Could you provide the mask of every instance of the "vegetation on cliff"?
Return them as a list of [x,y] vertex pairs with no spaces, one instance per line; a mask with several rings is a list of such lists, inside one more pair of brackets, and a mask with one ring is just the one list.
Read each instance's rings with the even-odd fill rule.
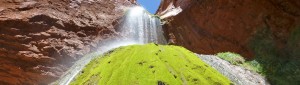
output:
[[263,69],[259,62],[258,62],[255,60],[247,61],[240,55],[235,53],[229,52],[220,52],[222,53],[218,53],[217,56],[224,60],[225,60],[234,65],[240,66],[247,69],[257,73],[259,73],[263,75],[265,74],[262,74]]
[[249,47],[253,50],[255,54],[255,58],[254,59],[249,61],[245,61],[239,54],[232,53],[230,52],[218,53],[217,56],[231,63],[232,64],[238,65],[243,67],[261,74],[262,75],[266,77],[271,84],[278,85],[298,85],[300,82],[300,58],[299,60],[300,52],[300,43],[299,45],[300,39],[300,27],[296,28],[295,29],[290,32],[292,32],[287,40],[286,45],[284,48],[279,49],[275,44],[276,44],[275,39],[270,28],[266,27],[256,32],[256,33],[252,39]]
[[105,55],[99,57],[90,62],[86,67],[71,83],[73,85],[95,84],[108,85],[130,85],[134,84],[145,85],[179,85],[183,84],[194,85],[230,85],[231,81],[227,78],[211,67],[198,58],[195,54],[189,51],[184,48],[176,46],[166,45],[146,44],[148,45],[134,45],[123,47],[118,48],[110,52]]
[[256,57],[255,56],[255,60],[261,64],[263,69],[263,74],[265,74],[271,84],[278,85],[298,85],[300,82],[300,58],[299,60],[300,52],[300,43],[299,45],[300,39],[300,27],[296,28],[293,30],[291,30],[291,33],[288,38],[286,44],[287,45],[282,48],[278,48],[280,47],[276,46],[275,36],[273,36],[273,33],[269,27],[265,27],[258,31],[255,35],[250,44],[250,46],[254,52]]

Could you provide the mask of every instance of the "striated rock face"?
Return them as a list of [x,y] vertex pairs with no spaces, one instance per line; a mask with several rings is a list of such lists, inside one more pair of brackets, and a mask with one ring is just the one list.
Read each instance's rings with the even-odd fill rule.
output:
[[[255,36],[263,35],[261,33],[269,33],[268,36],[264,36],[263,37],[272,39],[272,41],[276,49],[282,50],[283,49],[288,49],[288,42],[295,31],[300,30],[295,28],[300,25],[300,0],[234,0],[236,1],[228,0],[163,0],[157,14],[161,16],[166,20],[166,24],[164,25],[165,31],[169,34],[165,35],[173,38],[172,42],[175,40],[175,44],[183,46],[197,53],[213,54],[220,52],[229,51],[238,53],[248,58],[252,58],[254,54],[256,40],[264,40],[264,38],[258,39]],[[299,44],[292,44],[295,46],[292,48],[300,48]],[[295,40],[294,43],[298,43]]]
[[212,55],[202,55],[196,54],[199,58],[217,70],[222,74],[226,76],[228,78],[236,85],[270,85],[266,80],[264,77],[257,73],[251,71],[240,66],[235,65],[231,64],[228,62],[216,56]]
[[74,63],[71,63],[97,47],[97,43],[106,38],[115,36],[117,33],[114,28],[113,22],[122,16],[125,8],[135,4],[135,0],[1,0],[0,3],[0,84],[8,85],[9,84],[46,84],[51,82],[56,79]]

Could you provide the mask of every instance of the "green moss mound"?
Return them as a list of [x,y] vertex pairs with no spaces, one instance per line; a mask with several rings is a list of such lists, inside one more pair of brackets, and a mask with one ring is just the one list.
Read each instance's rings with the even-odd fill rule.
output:
[[108,54],[97,58],[90,62],[84,69],[71,83],[71,85],[85,85],[89,84],[108,85],[183,85],[181,84],[188,85],[230,85],[231,81],[227,78],[205,63],[192,53],[184,48],[176,46],[164,45],[149,44],[145,45],[134,45],[123,47],[116,49]]

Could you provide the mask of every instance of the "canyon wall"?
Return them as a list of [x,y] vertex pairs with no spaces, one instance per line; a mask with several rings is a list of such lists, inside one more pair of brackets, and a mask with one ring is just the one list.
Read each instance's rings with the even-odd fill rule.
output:
[[12,84],[17,85],[26,84],[30,85],[37,84],[47,84],[57,79],[61,75],[77,60],[85,54],[90,52],[97,48],[97,44],[102,40],[107,38],[116,36],[118,33],[115,31],[114,26],[119,18],[124,14],[124,10],[131,5],[135,4],[135,0],[1,0],[0,3],[0,84],[5,85]]
[[[166,35],[172,43],[183,46],[197,53],[204,54],[213,54],[226,51],[235,52],[241,54],[248,59],[252,59],[254,55],[258,54],[261,51],[268,51],[276,52],[269,48],[273,48],[277,51],[285,51],[294,52],[290,55],[295,55],[294,58],[299,60],[300,58],[295,56],[299,55],[300,41],[299,37],[300,13],[300,0],[163,0],[157,14],[163,18],[166,24],[163,27],[167,34]],[[280,57],[286,57],[285,55]]]

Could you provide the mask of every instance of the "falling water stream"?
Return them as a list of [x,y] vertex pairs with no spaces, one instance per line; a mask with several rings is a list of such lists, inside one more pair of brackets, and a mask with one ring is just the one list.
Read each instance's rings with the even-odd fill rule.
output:
[[166,42],[165,37],[164,39],[162,27],[160,24],[160,22],[159,18],[154,16],[150,15],[149,14],[144,8],[140,7],[132,7],[127,13],[123,20],[124,20],[120,27],[118,27],[120,31],[124,36],[131,41],[136,41],[134,42],[145,44],[143,43],[148,43],[152,42],[161,44],[165,44]]
[[162,27],[160,23],[160,19],[157,17],[150,15],[144,8],[137,6],[130,8],[126,13],[126,14],[121,21],[120,25],[117,27],[117,31],[121,32],[120,33],[120,37],[107,39],[102,41],[101,40],[101,45],[97,48],[100,48],[95,52],[91,54],[87,55],[79,60],[59,79],[55,84],[62,85],[68,85],[75,77],[84,67],[86,65],[94,58],[108,51],[121,46],[125,46],[135,44],[156,43],[161,44],[165,44],[167,43],[165,37],[164,38]]

